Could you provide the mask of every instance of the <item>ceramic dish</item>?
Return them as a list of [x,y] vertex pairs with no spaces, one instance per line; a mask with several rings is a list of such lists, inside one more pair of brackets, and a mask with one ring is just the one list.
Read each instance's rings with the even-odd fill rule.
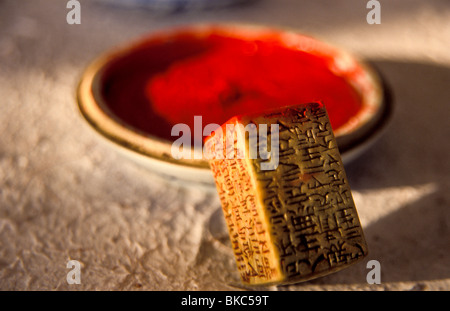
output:
[[[136,83],[128,88],[128,95],[121,94],[121,88],[133,79],[133,75],[141,75],[151,71],[158,72],[171,65],[169,56],[160,61],[156,55],[171,55],[171,50],[159,50],[159,54],[154,52],[156,46],[163,46],[172,44],[180,37],[180,33],[194,35],[198,40],[214,34],[245,40],[254,40],[275,34],[280,42],[286,47],[295,51],[318,54],[329,59],[330,69],[335,75],[344,77],[348,83],[361,97],[361,107],[357,114],[334,131],[344,163],[347,163],[362,153],[380,136],[389,119],[391,102],[386,86],[378,74],[369,66],[343,50],[306,35],[291,30],[280,30],[266,27],[242,25],[196,25],[166,31],[151,35],[139,41],[102,56],[91,64],[84,73],[78,87],[78,105],[82,115],[89,124],[118,151],[142,165],[162,174],[184,181],[192,181],[214,186],[214,181],[207,161],[202,159],[175,159],[171,154],[172,142],[168,136],[160,133],[170,133],[170,129],[173,124],[166,123],[152,110],[151,105],[145,105],[144,91],[145,85]],[[141,121],[131,122],[121,116],[122,112],[130,107],[143,110]],[[127,107],[115,108],[109,101],[118,96],[126,96]],[[182,53],[183,49],[178,47],[176,53]]]

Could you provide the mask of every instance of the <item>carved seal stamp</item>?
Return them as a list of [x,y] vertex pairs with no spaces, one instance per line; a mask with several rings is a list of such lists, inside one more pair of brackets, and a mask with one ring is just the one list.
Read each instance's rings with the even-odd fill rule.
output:
[[[223,125],[220,130],[214,133],[205,141],[205,150],[213,154],[210,163],[220,198],[238,268],[242,281],[247,284],[283,284],[305,281],[337,271],[362,259],[367,253],[367,247],[336,142],[333,134],[325,107],[319,103],[297,105],[262,114],[234,117]],[[227,124],[246,126],[253,123],[255,128],[278,125],[277,166],[267,171],[260,168],[268,160],[259,153],[256,158],[252,158],[246,150],[250,150],[253,144],[268,144],[266,139],[254,139],[255,134],[239,130],[234,131],[230,141],[230,133],[225,130]],[[239,156],[231,157],[226,155],[231,149]],[[269,139],[275,133],[269,132],[265,138]]]

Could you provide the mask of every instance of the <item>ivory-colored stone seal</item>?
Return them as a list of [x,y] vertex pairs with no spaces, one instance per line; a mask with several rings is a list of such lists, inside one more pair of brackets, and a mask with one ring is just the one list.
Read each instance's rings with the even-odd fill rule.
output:
[[341,159],[325,108],[320,102],[289,107],[261,114],[233,117],[206,140],[205,145],[221,202],[238,268],[242,281],[247,284],[284,284],[308,280],[340,270],[362,259],[367,253],[367,247]]

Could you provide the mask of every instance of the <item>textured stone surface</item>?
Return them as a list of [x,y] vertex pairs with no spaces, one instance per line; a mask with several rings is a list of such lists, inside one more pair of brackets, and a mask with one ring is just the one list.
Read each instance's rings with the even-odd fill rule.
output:
[[[125,160],[108,148],[80,117],[75,104],[75,88],[85,66],[102,52],[152,31],[176,24],[212,21],[266,23],[299,29],[346,48],[373,62],[391,84],[396,100],[395,115],[386,135],[362,157],[345,167],[369,247],[368,259],[380,260],[382,271],[381,285],[367,285],[365,261],[339,273],[298,285],[267,288],[271,290],[403,290],[450,289],[450,220],[448,120],[450,89],[450,5],[444,0],[423,1],[415,0],[383,1],[382,6],[382,25],[366,25],[365,1],[260,1],[244,7],[198,13],[158,14],[143,10],[113,8],[82,0],[82,25],[66,25],[65,1],[22,1],[2,0],[0,8],[0,289],[87,289],[153,290],[243,289],[236,270],[232,251],[224,234],[219,200],[216,193],[172,183]],[[80,285],[67,285],[67,261],[80,260],[82,268]]]

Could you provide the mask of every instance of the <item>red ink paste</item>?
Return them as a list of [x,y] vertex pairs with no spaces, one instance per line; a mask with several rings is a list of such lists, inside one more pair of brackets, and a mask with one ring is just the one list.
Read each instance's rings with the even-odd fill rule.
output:
[[333,129],[337,129],[358,113],[361,106],[361,98],[345,79],[334,74],[329,68],[329,60],[319,56],[287,48],[273,35],[250,41],[218,34],[200,37],[187,33],[181,34],[168,40],[160,39],[141,45],[133,54],[118,61],[111,68],[105,79],[103,94],[110,109],[124,121],[143,131],[171,140],[178,138],[170,136],[171,128],[176,123],[186,123],[193,129],[194,115],[203,116],[203,126],[209,123],[222,124],[234,115],[257,112],[277,107],[317,101],[323,102],[327,108]]

